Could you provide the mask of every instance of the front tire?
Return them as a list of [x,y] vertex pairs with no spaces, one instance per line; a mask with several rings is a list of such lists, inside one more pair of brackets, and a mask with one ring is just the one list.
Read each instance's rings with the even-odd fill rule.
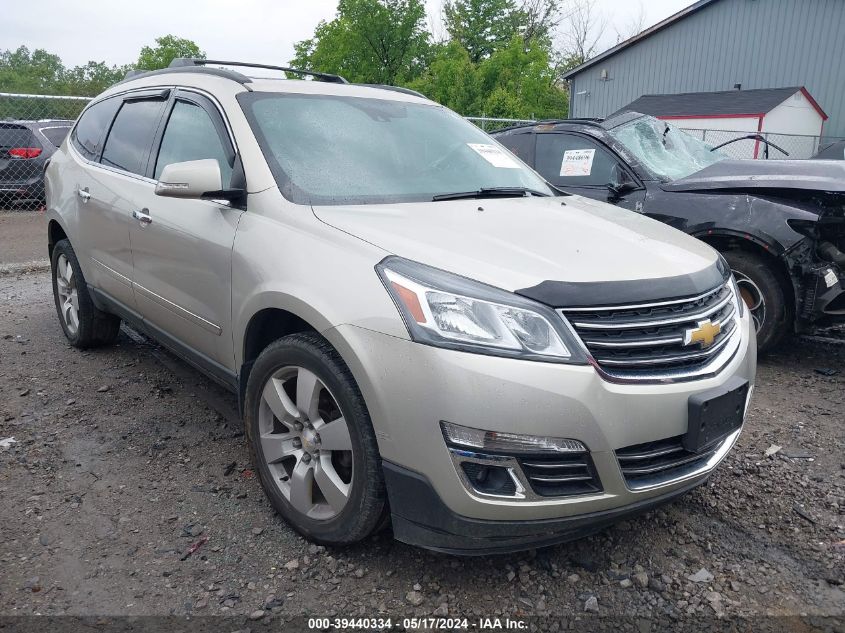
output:
[[245,403],[245,425],[252,456],[263,488],[275,510],[299,533],[316,542],[331,545],[349,544],[362,540],[377,529],[386,513],[386,495],[376,439],[364,400],[347,366],[327,341],[315,333],[302,333],[286,336],[267,347],[256,360],[247,383]]
[[733,272],[741,297],[750,313],[757,333],[758,350],[762,353],[774,348],[789,330],[793,319],[791,304],[788,300],[783,284],[767,262],[754,254],[743,251],[733,250],[723,254]]
[[93,303],[79,263],[71,244],[66,238],[55,244],[51,258],[52,283],[55,305],[64,334],[72,346],[82,349],[112,344],[117,340],[121,321],[119,317],[99,310]]

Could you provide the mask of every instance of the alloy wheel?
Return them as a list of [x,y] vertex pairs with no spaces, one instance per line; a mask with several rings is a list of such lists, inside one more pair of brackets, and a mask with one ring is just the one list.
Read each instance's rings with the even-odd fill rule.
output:
[[68,332],[72,335],[77,334],[79,327],[79,304],[77,287],[73,269],[66,255],[62,254],[57,258],[55,276],[61,314]]
[[289,366],[276,371],[265,384],[262,393],[258,421],[261,451],[272,478],[281,493],[296,511],[309,518],[317,520],[328,520],[337,516],[348,502],[352,487],[353,450],[348,427],[336,399],[322,381],[310,370],[296,366]]
[[766,318],[766,305],[765,298],[761,289],[752,279],[743,273],[737,270],[732,270],[734,275],[741,299],[744,301],[752,317],[756,332],[759,332]]

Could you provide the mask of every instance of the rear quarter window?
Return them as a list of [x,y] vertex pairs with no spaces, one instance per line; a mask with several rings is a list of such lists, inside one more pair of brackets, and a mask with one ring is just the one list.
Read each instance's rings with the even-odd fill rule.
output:
[[121,103],[119,98],[110,98],[92,105],[83,112],[72,133],[71,140],[76,150],[84,157],[89,160],[95,161],[99,160],[108,128]]
[[18,125],[0,124],[0,149],[5,150],[12,148],[37,146],[32,133],[28,128]]
[[67,135],[70,130],[70,126],[54,126],[52,127],[41,128],[39,131],[53,146],[58,148],[67,136]]

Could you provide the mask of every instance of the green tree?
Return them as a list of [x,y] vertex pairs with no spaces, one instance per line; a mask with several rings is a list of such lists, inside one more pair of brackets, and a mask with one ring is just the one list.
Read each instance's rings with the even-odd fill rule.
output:
[[444,23],[451,40],[457,42],[467,50],[471,61],[477,63],[488,57],[497,49],[508,45],[514,35],[518,33],[525,17],[513,0],[447,0],[443,7]]
[[41,48],[31,51],[24,45],[15,50],[7,50],[0,52],[0,91],[8,92],[42,94],[56,93],[59,89],[64,71],[64,67],[59,56],[49,53]]
[[144,46],[141,50],[135,67],[140,70],[150,71],[168,67],[172,60],[176,58],[205,58],[206,55],[195,42],[172,35],[166,35],[155,39],[155,46]]
[[332,21],[319,23],[313,37],[295,44],[295,55],[290,65],[300,68],[340,74],[353,82],[392,84],[407,82],[420,74],[425,67],[430,56],[430,35],[425,26],[425,7],[422,0],[340,0],[336,17]]
[[485,97],[481,111],[488,116],[514,118],[530,118],[541,119],[566,117],[568,113],[567,93],[557,84],[555,71],[551,63],[551,52],[548,46],[538,39],[527,42],[516,35],[507,46],[494,52],[489,59],[479,65],[480,91]]
[[550,63],[550,48],[537,39],[527,43],[519,36],[514,36],[506,47],[498,49],[478,64],[473,64],[468,51],[457,42],[451,42],[438,50],[426,73],[409,85],[431,98],[464,115],[482,115],[507,118],[560,118],[568,115],[567,93],[556,83],[554,70]]
[[81,96],[96,96],[112,85],[123,79],[127,72],[132,66],[109,66],[104,62],[89,61],[85,64],[66,70],[62,75],[63,93]]

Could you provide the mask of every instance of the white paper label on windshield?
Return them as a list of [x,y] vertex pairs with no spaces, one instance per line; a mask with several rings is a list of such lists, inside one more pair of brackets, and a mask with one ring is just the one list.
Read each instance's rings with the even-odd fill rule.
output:
[[559,175],[565,177],[590,176],[595,153],[595,149],[583,149],[581,150],[568,150],[564,152]]
[[838,278],[836,274],[832,269],[828,269],[824,277],[825,282],[827,287],[830,288],[834,286],[838,283]]
[[467,145],[493,166],[500,168],[520,168],[520,165],[510,156],[497,146],[492,144],[488,144],[468,143]]

